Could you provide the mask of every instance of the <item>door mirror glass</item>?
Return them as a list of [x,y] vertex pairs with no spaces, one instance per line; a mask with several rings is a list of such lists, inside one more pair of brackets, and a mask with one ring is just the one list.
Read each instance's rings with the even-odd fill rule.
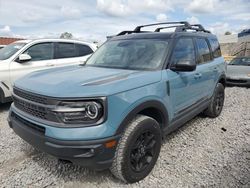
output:
[[27,54],[23,54],[19,55],[19,58],[18,59],[20,63],[24,62],[29,61],[31,60],[31,56]]

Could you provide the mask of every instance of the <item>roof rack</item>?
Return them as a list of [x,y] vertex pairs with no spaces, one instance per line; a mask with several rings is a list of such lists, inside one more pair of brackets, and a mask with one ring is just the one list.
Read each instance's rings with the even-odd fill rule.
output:
[[189,23],[185,21],[180,21],[182,22],[165,22],[150,24],[138,26],[134,29],[134,32],[140,32],[141,30],[141,28],[146,27],[158,25],[174,24],[181,24],[185,26],[186,27],[191,27]]
[[[128,34],[136,33],[140,33],[151,32],[149,31],[141,31],[141,28],[146,27],[154,26],[159,25],[166,25],[171,24],[171,26],[160,27],[154,30],[156,31],[153,32],[160,32],[160,30],[168,28],[176,28],[175,31],[176,32],[184,32],[188,30],[194,30],[198,32],[198,31],[203,32],[210,33],[210,31],[206,30],[205,30],[203,26],[199,24],[194,24],[192,25],[185,21],[181,21],[179,22],[166,22],[150,24],[137,26],[134,30],[127,31],[123,31],[117,34],[117,36]],[[173,25],[174,24],[176,25]]]
[[172,28],[176,28],[180,27],[183,28],[182,25],[175,25],[173,26],[169,26],[156,28],[154,32],[159,32],[163,29]]
[[191,25],[192,28],[197,27],[198,27],[198,30],[201,31],[209,33],[211,33],[211,32],[207,30],[200,24],[195,24]]
[[192,30],[204,32],[211,33],[210,31],[206,30],[205,30],[203,26],[199,24],[192,24],[194,25],[190,25],[190,27],[186,27],[182,25],[177,25],[165,27],[162,27],[155,29],[155,32],[160,32],[160,30],[170,28],[174,28],[174,27],[176,28],[175,32],[184,32],[188,30]]

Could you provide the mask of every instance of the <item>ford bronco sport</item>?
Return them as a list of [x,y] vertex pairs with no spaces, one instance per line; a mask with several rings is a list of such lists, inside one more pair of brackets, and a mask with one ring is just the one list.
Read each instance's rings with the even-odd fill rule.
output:
[[[96,51],[87,62],[85,66],[71,66],[32,73],[15,82],[13,93],[14,102],[11,107],[9,117],[9,124],[16,134],[35,147],[60,159],[97,170],[110,168],[111,172],[118,178],[128,183],[136,182],[146,177],[152,170],[157,160],[161,147],[161,143],[163,136],[170,133],[201,112],[212,118],[219,116],[222,110],[224,101],[225,73],[225,65],[224,60],[221,56],[220,47],[216,37],[200,25],[191,25],[187,22],[166,22],[172,26],[157,28],[154,32],[142,31],[141,28],[159,24],[154,24],[139,26],[133,31],[124,31],[109,40]],[[175,27],[175,32],[159,32],[170,27]]]

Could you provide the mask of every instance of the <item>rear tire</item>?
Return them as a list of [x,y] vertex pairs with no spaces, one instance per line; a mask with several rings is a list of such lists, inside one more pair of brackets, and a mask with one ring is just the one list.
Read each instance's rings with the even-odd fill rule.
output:
[[220,83],[219,82],[216,86],[215,90],[210,103],[208,107],[204,112],[205,115],[212,118],[215,118],[219,116],[223,108],[225,95],[224,88],[224,86]]
[[138,115],[131,123],[129,123],[125,131],[118,144],[113,162],[110,170],[114,176],[123,181],[127,183],[133,183],[139,181],[143,179],[150,173],[154,166],[158,158],[160,152],[161,144],[161,130],[159,125],[156,120],[147,116],[142,115]]

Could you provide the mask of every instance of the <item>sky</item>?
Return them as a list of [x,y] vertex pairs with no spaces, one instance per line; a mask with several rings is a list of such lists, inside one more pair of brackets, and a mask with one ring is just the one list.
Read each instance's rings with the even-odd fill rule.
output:
[[73,34],[74,38],[90,41],[104,41],[106,36],[113,35],[124,30],[132,30],[138,25],[158,22],[173,21],[188,21],[193,24],[200,23],[207,29],[218,35],[222,35],[227,31],[237,33],[246,28],[250,28],[250,0],[42,0],[0,0],[0,36],[18,37],[25,38],[58,38],[62,32],[69,32]]

